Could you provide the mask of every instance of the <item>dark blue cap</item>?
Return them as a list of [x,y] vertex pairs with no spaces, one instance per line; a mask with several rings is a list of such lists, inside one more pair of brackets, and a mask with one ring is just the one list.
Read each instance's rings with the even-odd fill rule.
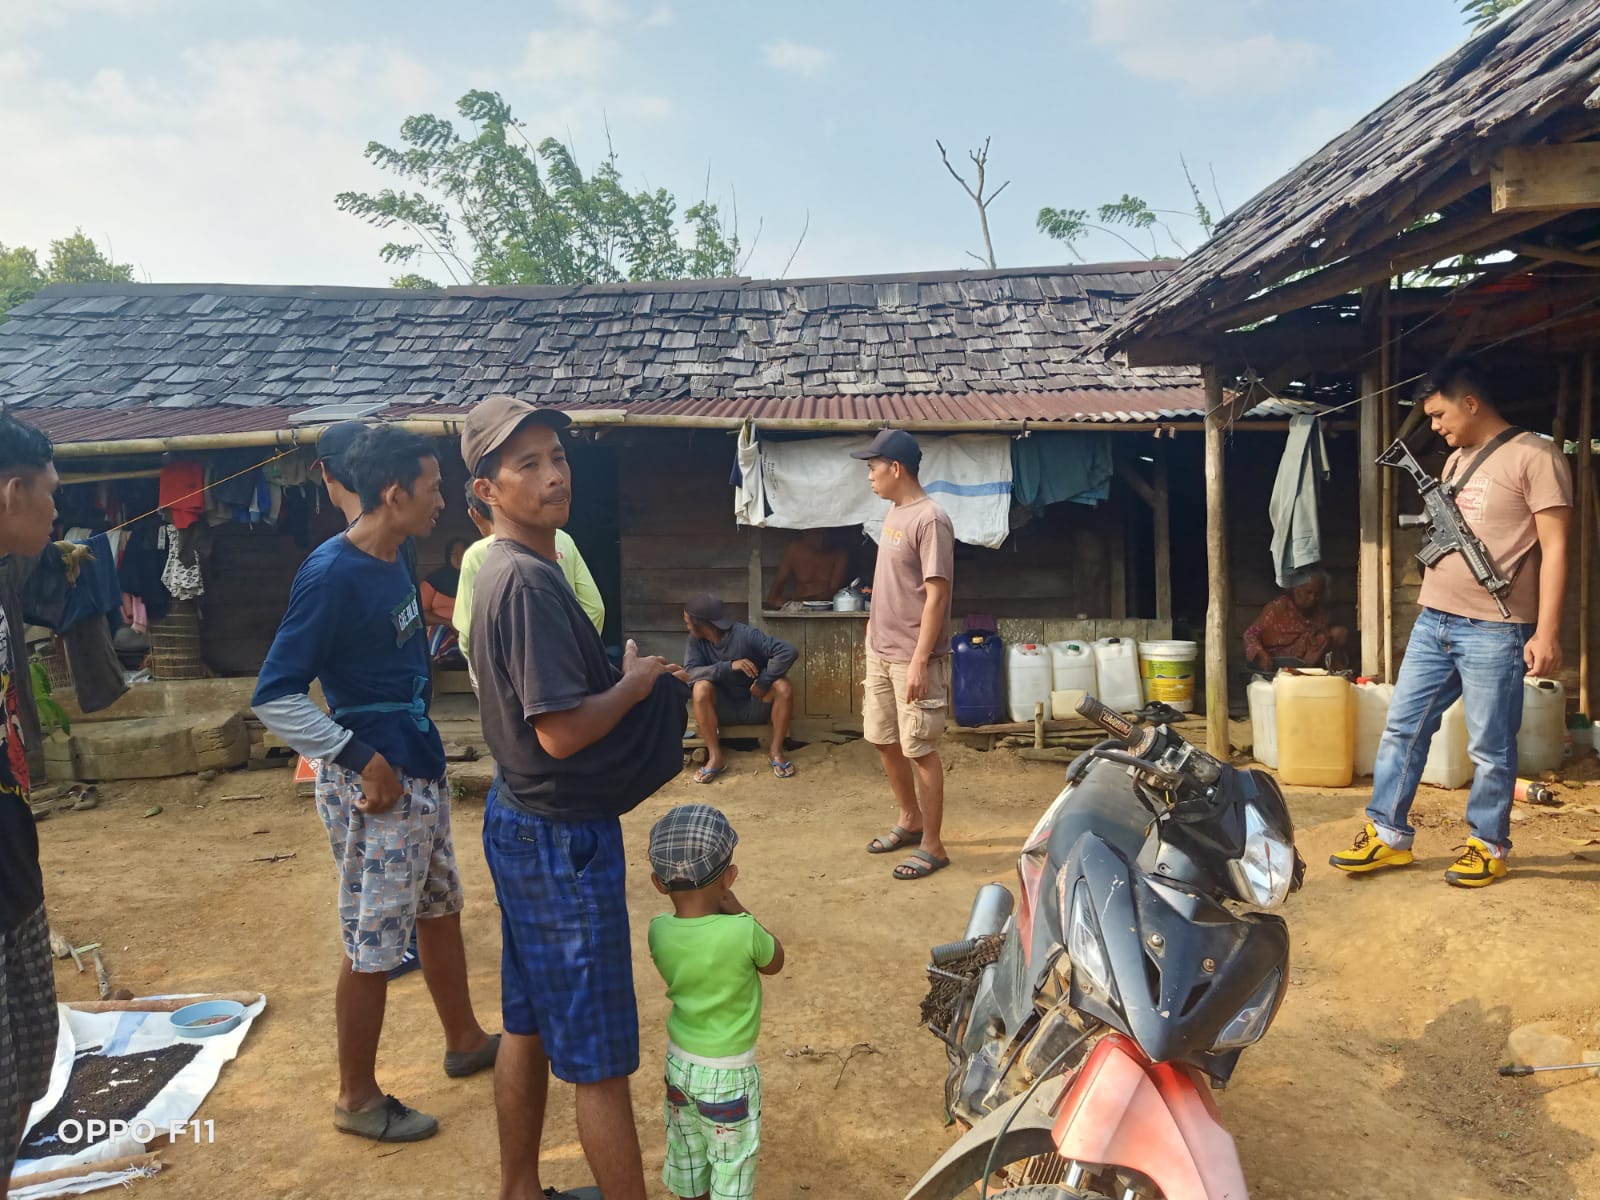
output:
[[851,457],[864,460],[879,458],[902,463],[914,471],[919,468],[922,456],[920,446],[911,434],[903,430],[882,429],[866,449],[850,452]]

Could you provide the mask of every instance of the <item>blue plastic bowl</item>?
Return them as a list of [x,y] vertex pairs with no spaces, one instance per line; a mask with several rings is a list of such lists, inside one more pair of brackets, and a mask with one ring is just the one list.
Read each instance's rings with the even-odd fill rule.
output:
[[179,1009],[172,1013],[170,1019],[175,1032],[180,1036],[188,1038],[202,1038],[220,1035],[233,1030],[241,1021],[246,1011],[244,1006],[230,999],[195,1003]]

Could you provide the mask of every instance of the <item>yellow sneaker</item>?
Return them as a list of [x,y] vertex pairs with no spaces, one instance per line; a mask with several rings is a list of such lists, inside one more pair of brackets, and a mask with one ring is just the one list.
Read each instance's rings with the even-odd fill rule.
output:
[[1391,867],[1399,867],[1410,865],[1414,859],[1411,849],[1396,849],[1389,846],[1379,838],[1375,826],[1368,821],[1357,835],[1351,848],[1332,855],[1329,860],[1331,866],[1350,873],[1364,873]]
[[1496,857],[1491,853],[1487,844],[1473,836],[1464,848],[1462,854],[1445,873],[1445,880],[1453,886],[1474,888],[1487,886],[1507,875],[1508,867],[1505,857]]

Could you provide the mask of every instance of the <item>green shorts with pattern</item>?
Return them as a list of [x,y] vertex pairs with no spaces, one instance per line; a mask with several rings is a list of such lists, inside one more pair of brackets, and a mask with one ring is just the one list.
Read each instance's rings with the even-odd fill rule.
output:
[[761,1082],[757,1066],[715,1067],[681,1057],[673,1046],[666,1055],[666,1156],[662,1180],[677,1198],[709,1196],[714,1200],[750,1200],[754,1193],[761,1125]]

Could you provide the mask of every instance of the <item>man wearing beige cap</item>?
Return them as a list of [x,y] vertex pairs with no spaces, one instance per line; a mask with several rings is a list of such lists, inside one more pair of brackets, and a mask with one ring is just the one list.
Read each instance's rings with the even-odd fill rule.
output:
[[630,640],[618,672],[557,562],[556,533],[568,521],[573,487],[561,434],[566,416],[499,394],[482,400],[466,419],[460,444],[476,495],[493,509],[495,537],[475,583],[469,660],[476,665],[484,737],[498,767],[498,781],[484,818],[484,851],[502,907],[502,1003],[505,1034],[495,1073],[503,1197],[529,1200],[542,1194],[538,1160],[550,1072],[575,1085],[578,1132],[588,1163],[606,1200],[645,1200],[645,1184],[628,1080],[639,1066],[639,1036],[626,897],[626,862],[619,818],[680,772],[689,690],[664,659],[640,655]]

